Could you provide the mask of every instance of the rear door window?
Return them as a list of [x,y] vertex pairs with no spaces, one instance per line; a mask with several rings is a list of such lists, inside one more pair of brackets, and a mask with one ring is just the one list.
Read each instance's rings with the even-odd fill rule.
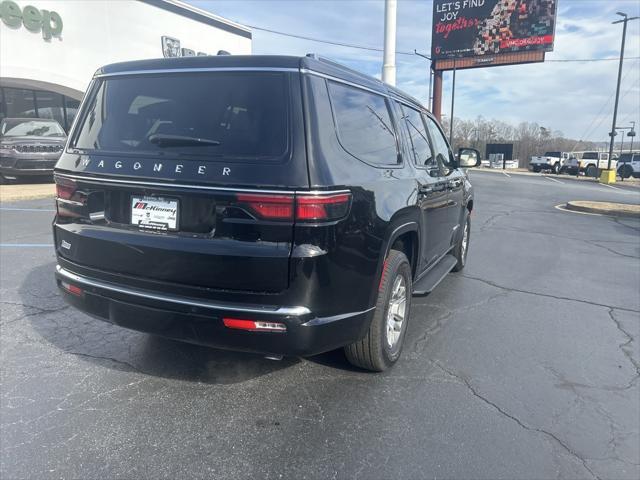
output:
[[387,101],[383,96],[333,82],[328,82],[331,101],[334,112],[339,141],[344,149],[352,155],[361,160],[374,165],[397,165],[399,161],[395,131]]
[[409,134],[410,142],[410,147],[412,150],[414,159],[416,166],[423,168],[432,168],[437,167],[437,163],[433,154],[424,123],[421,114],[417,110],[401,105],[402,110]]
[[238,159],[266,161],[282,158],[288,150],[288,88],[285,74],[273,72],[217,72],[213,73],[174,73],[162,75],[132,75],[101,80],[83,111],[83,120],[75,140],[75,148],[104,152],[121,152],[140,154],[191,156],[211,158]]
[[430,136],[433,143],[434,150],[437,160],[444,169],[450,169],[454,163],[453,155],[441,130],[434,120],[427,116],[425,116],[426,123],[427,123]]

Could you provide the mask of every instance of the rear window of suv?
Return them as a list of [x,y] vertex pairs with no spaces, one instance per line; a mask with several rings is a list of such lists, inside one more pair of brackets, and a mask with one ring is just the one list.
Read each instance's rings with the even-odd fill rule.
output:
[[205,156],[214,160],[218,157],[254,160],[274,160],[282,157],[288,151],[288,88],[285,74],[273,72],[218,72],[214,73],[174,73],[162,75],[131,75],[100,80],[86,106],[74,143],[75,148],[92,151],[139,154]]

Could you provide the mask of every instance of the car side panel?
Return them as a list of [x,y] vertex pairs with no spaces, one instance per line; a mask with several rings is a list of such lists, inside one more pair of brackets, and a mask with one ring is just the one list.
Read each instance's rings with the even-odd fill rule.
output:
[[[314,238],[313,227],[296,227],[295,245],[310,244],[320,246],[327,252],[326,262],[327,276],[344,286],[344,296],[339,299],[354,308],[363,305],[373,306],[377,293],[377,280],[380,275],[385,252],[393,230],[404,223],[419,222],[419,213],[417,205],[417,185],[414,172],[405,158],[401,165],[380,168],[369,165],[355,158],[343,149],[338,140],[325,79],[307,74],[304,78],[305,108],[308,128],[307,137],[310,184],[312,189],[351,189],[353,196],[350,217],[334,230],[335,238]],[[294,268],[294,274],[300,274],[304,269],[300,264]]]

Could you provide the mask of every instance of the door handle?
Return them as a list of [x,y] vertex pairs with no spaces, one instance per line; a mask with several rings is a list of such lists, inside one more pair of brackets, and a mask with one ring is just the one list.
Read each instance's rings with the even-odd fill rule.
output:
[[433,193],[434,189],[432,187],[426,186],[420,186],[418,189],[419,193],[424,194],[429,194]]

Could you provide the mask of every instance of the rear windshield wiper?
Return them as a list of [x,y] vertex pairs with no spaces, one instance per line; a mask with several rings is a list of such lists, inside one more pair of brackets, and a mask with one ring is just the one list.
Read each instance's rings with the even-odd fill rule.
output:
[[216,146],[221,145],[219,141],[210,139],[186,136],[165,134],[153,134],[148,137],[148,141],[161,147],[184,146]]

